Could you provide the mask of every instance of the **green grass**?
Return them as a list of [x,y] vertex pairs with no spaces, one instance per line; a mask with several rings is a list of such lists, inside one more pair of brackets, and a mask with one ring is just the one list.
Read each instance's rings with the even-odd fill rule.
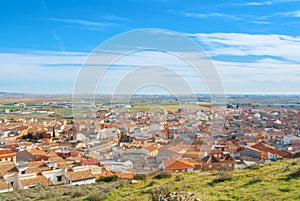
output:
[[17,106],[2,106],[1,108],[0,106],[0,110],[6,110],[6,109],[14,111],[15,110],[19,109],[21,107]]
[[178,106],[181,104],[178,102],[164,102],[159,104],[161,106]]
[[283,200],[300,200],[300,180],[299,175],[300,163],[300,159],[291,159],[267,164],[255,169],[246,169],[233,171],[232,178],[224,181],[218,181],[218,172],[203,172],[181,173],[179,179],[177,175],[173,175],[171,178],[161,179],[148,178],[144,180],[140,180],[137,184],[129,184],[113,190],[108,195],[107,200],[111,201],[116,200],[150,200],[151,196],[150,192],[154,189],[159,189],[167,186],[171,192],[185,191],[194,193],[196,197],[202,200]]
[[135,107],[133,108],[127,108],[131,111],[160,111],[161,109],[162,108],[152,107]]
[[249,169],[237,170],[232,172],[232,177],[223,181],[219,179],[219,172],[204,172],[182,173],[169,176],[146,178],[138,181],[136,184],[120,184],[121,180],[109,183],[98,183],[89,185],[77,186],[65,186],[49,187],[38,189],[23,190],[4,194],[0,194],[0,200],[19,200],[26,197],[26,200],[83,200],[92,200],[92,198],[102,198],[98,200],[115,201],[126,201],[130,200],[137,201],[144,201],[151,200],[151,193],[158,192],[190,192],[195,194],[194,198],[199,198],[202,200],[214,201],[221,200],[227,201],[234,200],[247,200],[251,201],[270,200],[283,201],[287,200],[292,201],[300,200],[300,158],[297,158],[265,164],[255,168]]

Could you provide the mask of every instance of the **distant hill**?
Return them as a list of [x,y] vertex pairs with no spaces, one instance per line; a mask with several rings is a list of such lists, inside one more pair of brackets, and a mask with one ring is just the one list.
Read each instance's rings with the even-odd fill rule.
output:
[[189,201],[200,200],[259,200],[257,201],[266,200],[300,200],[300,158],[297,158],[269,163],[249,169],[237,170],[231,173],[226,171],[182,173],[174,175],[162,175],[150,178],[149,177],[138,180],[137,183],[131,184],[129,182],[119,181],[108,183],[101,183],[79,186],[66,186],[24,190],[4,194],[0,194],[0,200],[65,200],[85,200],[98,201],[102,200],[117,201],[126,201],[130,200],[139,201],[155,200],[161,193],[167,197],[173,197],[172,199],[168,198],[164,200],[180,200],[176,197],[184,198]]
[[4,92],[0,92],[0,97],[22,97],[26,95],[23,93],[12,93]]

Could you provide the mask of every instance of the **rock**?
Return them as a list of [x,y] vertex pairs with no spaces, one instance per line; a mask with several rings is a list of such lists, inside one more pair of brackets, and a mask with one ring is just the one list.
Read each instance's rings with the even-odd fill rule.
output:
[[138,180],[131,180],[130,183],[133,184],[134,184],[138,183]]

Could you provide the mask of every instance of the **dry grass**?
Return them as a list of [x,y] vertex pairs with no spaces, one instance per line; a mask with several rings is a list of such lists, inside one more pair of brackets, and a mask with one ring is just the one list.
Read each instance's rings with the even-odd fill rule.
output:
[[0,194],[0,200],[8,201],[21,200],[41,200],[52,201],[60,200],[64,201],[73,200],[95,201],[99,200],[116,201],[124,201],[133,200],[140,201],[155,200],[161,195],[169,195],[175,192],[183,194],[191,194],[196,198],[203,200],[279,200],[283,201],[288,200],[292,201],[300,200],[300,158],[285,160],[267,164],[254,168],[234,171],[228,177],[227,172],[225,176],[227,179],[220,179],[225,177],[222,172],[204,172],[182,173],[161,178],[153,178],[147,177],[140,180],[135,184],[130,184],[122,180],[109,183],[102,182],[90,185],[76,186],[46,187],[46,188],[23,190],[2,194]]

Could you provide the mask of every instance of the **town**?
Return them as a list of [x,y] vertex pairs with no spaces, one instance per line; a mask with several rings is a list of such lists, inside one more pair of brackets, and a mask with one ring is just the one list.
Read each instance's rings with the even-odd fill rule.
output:
[[69,101],[34,101],[13,102],[9,101],[1,104],[0,133],[1,148],[0,153],[0,193],[23,189],[44,187],[43,186],[92,184],[102,177],[116,176],[121,179],[131,180],[140,175],[154,175],[160,172],[166,172],[174,174],[181,172],[210,171],[225,169],[229,171],[254,166],[260,164],[284,159],[299,155],[300,145],[300,103],[272,103],[260,104],[251,99],[240,101],[235,99],[224,106],[218,105],[212,106],[203,101],[195,103],[188,102],[180,104],[172,98],[153,98],[145,101],[137,100],[130,104],[123,102],[115,104],[97,104],[94,109],[94,115],[76,117],[71,113],[75,106]]

